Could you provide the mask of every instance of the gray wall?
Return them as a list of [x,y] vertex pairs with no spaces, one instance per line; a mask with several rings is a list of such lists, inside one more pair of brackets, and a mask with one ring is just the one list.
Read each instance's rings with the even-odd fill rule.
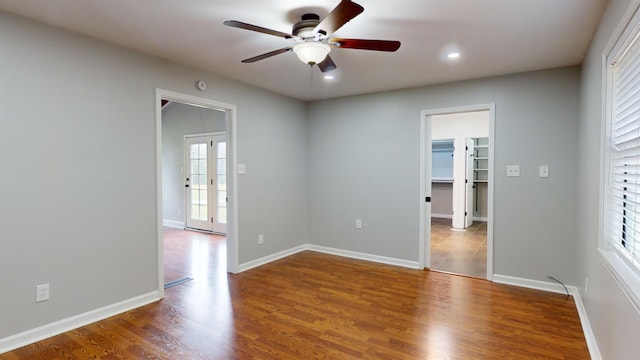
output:
[[[634,309],[597,259],[599,160],[601,97],[600,55],[628,0],[612,0],[586,61],[580,85],[580,68],[572,67],[315,102],[307,104],[209,74],[0,12],[0,276],[0,338],[153,291],[156,286],[155,92],[157,87],[238,105],[238,161],[247,164],[247,175],[239,176],[239,250],[241,263],[306,243],[418,261],[419,110],[490,103],[496,103],[495,152],[495,273],[540,280],[550,273],[570,284],[584,285],[584,278],[590,277],[589,293],[581,291],[604,358],[617,360],[635,355],[633,334],[640,333],[640,319]],[[33,302],[35,284],[51,282],[51,300],[37,305]],[[521,178],[506,178],[505,166],[521,164]],[[537,165],[550,164],[551,178],[537,178]],[[205,93],[195,90],[193,83],[202,78],[210,85]],[[363,230],[355,232],[354,219],[363,218]],[[256,245],[258,233],[265,234],[265,245]],[[580,86],[583,99],[579,108]]]
[[[498,274],[547,281],[546,274],[552,274],[567,283],[575,283],[575,228],[577,165],[576,166],[580,68],[574,67],[543,71],[313,102],[309,108],[308,132],[309,240],[311,244],[414,261],[418,261],[419,153],[419,116],[420,110],[495,103],[495,191],[494,272]],[[521,165],[521,178],[506,178],[506,165]],[[538,178],[538,165],[549,164],[552,176],[546,179]],[[355,218],[363,219],[363,230],[355,230]]]
[[[579,168],[577,226],[578,231],[576,248],[578,263],[576,284],[578,285],[603,359],[628,359],[637,358],[638,350],[637,336],[640,332],[640,314],[613,279],[599,259],[598,251],[599,195],[601,191],[600,174],[600,145],[602,137],[602,110],[604,105],[602,101],[602,55],[606,44],[612,35],[630,1],[626,0],[611,0],[587,55],[583,65],[581,95],[581,117],[579,129]],[[585,289],[586,278],[589,280],[588,294]]]
[[176,102],[170,102],[162,111],[162,149],[163,219],[180,222],[184,222],[185,200],[185,190],[184,161],[184,135],[196,134],[212,132],[225,132],[225,112],[193,106]]
[[[157,288],[157,244],[155,142],[155,91],[156,87],[238,105],[238,161],[247,164],[247,175],[239,176],[239,251],[241,263],[306,243],[306,105],[302,102],[196,70],[0,12],[0,284],[0,338],[151,292]],[[34,302],[35,284],[51,283],[51,300],[38,304]],[[198,92],[193,84],[201,78],[209,84],[207,91]],[[265,233],[265,245],[258,246],[256,240],[259,233]]]
[[473,216],[478,218],[482,218],[484,219],[488,217],[488,183],[475,183],[474,203],[474,211]]
[[432,182],[431,195],[431,207],[432,217],[438,217],[444,215],[448,215],[449,219],[453,214],[453,183]]

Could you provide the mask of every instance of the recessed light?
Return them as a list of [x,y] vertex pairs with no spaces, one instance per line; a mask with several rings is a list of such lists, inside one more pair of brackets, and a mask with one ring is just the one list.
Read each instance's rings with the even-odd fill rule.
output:
[[456,59],[460,57],[460,53],[458,52],[452,52],[447,55],[449,59]]
[[324,75],[324,79],[327,80],[333,80],[334,78],[334,76],[332,75]]

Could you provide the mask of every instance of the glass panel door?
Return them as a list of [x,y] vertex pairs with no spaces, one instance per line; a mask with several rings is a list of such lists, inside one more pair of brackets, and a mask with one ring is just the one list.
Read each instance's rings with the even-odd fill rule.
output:
[[226,234],[227,215],[226,142],[224,133],[215,135],[191,136],[185,137],[185,151],[186,157],[185,162],[186,216],[186,227]]
[[214,185],[215,183],[214,198],[213,231],[219,233],[226,233],[227,213],[227,198],[226,175],[226,143],[224,135],[216,135],[213,139],[213,147],[214,153],[213,155],[216,160],[216,171]]
[[211,150],[211,136],[203,136],[201,137],[189,137],[185,139],[185,148],[187,156],[185,173],[186,173],[185,185],[186,191],[186,213],[187,217],[186,222],[186,227],[203,230],[212,231],[213,229],[209,207],[210,201],[210,183],[209,178],[210,168],[209,163],[211,158],[210,154]]

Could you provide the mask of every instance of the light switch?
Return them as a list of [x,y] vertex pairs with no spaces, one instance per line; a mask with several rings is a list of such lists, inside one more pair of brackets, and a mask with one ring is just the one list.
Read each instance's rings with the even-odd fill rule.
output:
[[241,163],[237,164],[237,173],[240,175],[246,174],[246,165],[244,164],[239,164]]
[[520,175],[520,166],[518,165],[511,165],[507,166],[507,176],[510,177],[519,177]]
[[549,166],[547,165],[540,165],[539,170],[539,177],[545,178],[549,177]]

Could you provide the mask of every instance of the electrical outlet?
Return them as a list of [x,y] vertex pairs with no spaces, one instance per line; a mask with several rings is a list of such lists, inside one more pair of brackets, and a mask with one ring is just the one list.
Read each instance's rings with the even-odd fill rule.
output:
[[362,220],[360,219],[356,219],[356,225],[355,223],[356,229],[362,229]]
[[260,245],[264,243],[264,236],[263,234],[259,234],[258,239],[258,244],[260,244]]
[[539,168],[539,177],[541,177],[545,178],[549,177],[549,166],[547,165],[540,165]]
[[519,177],[520,175],[520,166],[518,165],[511,165],[507,166],[507,176],[510,177]]
[[177,212],[179,217],[180,216],[182,215],[182,209],[180,208],[178,208]]
[[49,300],[49,284],[48,283],[46,284],[37,285],[36,288],[36,297],[35,301],[37,302],[41,302]]

